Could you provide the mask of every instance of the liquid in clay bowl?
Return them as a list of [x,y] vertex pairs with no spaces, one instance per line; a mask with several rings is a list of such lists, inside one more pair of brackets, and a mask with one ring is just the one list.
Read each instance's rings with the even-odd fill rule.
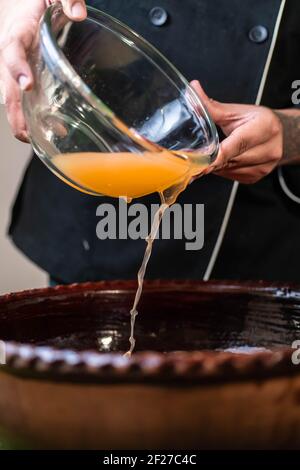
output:
[[115,281],[56,287],[7,295],[0,297],[0,319],[1,337],[6,343],[6,365],[0,367],[0,429],[10,446],[22,446],[28,448],[97,449],[215,449],[268,448],[275,449],[300,448],[300,367],[292,363],[292,343],[299,339],[300,311],[300,286],[257,283],[174,281],[147,281],[145,285],[136,325],[137,350],[131,359],[122,356],[128,348],[129,314],[136,288],[136,281]]

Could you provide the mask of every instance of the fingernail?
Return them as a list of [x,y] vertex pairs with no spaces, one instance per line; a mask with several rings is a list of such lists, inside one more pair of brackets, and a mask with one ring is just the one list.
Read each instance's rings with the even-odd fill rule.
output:
[[76,18],[82,18],[85,14],[85,9],[81,2],[76,2],[72,5],[71,10],[72,16]]
[[22,74],[18,77],[18,82],[20,86],[20,88],[23,90],[27,90],[25,89],[29,86],[30,82],[29,78],[26,75]]
[[22,131],[19,137],[19,141],[20,140],[25,143],[30,143],[29,137],[27,131]]

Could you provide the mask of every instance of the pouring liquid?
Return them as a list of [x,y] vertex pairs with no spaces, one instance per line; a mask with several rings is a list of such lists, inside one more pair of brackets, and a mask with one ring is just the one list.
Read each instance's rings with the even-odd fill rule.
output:
[[62,178],[70,185],[84,192],[91,192],[114,197],[123,197],[128,202],[136,198],[156,192],[160,194],[161,204],[154,217],[150,233],[146,239],[147,244],[142,264],[138,274],[138,285],[133,306],[130,312],[131,317],[130,328],[130,348],[125,355],[130,357],[135,347],[136,342],[134,332],[136,318],[138,314],[137,308],[141,297],[146,269],[152,252],[153,244],[159,229],[162,218],[168,207],[175,203],[180,193],[185,190],[193,176],[203,174],[209,165],[209,157],[194,154],[192,159],[188,152],[181,154],[164,150],[160,152],[146,152],[141,155],[130,153],[92,153],[94,152],[60,154],[53,158],[53,163],[68,179]]
[[135,322],[138,312],[137,308],[141,297],[146,269],[152,253],[153,244],[159,229],[161,221],[165,212],[176,200],[178,196],[186,187],[190,179],[186,179],[181,182],[171,191],[169,196],[162,192],[159,193],[161,201],[161,204],[154,217],[150,233],[146,239],[147,244],[142,264],[137,276],[138,280],[138,288],[135,297],[133,306],[130,312],[131,318],[131,329],[129,341],[130,343],[130,348],[124,356],[130,357],[134,350],[136,341],[134,336]]

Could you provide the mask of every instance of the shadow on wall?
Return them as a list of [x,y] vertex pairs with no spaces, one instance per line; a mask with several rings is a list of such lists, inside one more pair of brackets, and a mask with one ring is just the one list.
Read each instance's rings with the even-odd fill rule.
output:
[[10,209],[15,197],[16,192],[30,154],[30,147],[14,139],[7,123],[4,106],[0,104],[0,124],[1,146],[0,169],[0,257],[1,261],[0,276],[0,294],[29,288],[46,286],[47,280],[47,276],[22,255],[18,250],[16,250],[6,235],[10,215]]

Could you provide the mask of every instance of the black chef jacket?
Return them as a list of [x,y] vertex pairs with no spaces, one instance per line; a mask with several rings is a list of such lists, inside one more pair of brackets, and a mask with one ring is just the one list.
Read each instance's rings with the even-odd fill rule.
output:
[[[255,103],[270,48],[277,17],[282,2],[277,0],[95,0],[88,3],[118,18],[142,35],[166,55],[189,80],[199,79],[208,94],[221,102]],[[35,156],[28,167],[13,209],[10,234],[16,246],[33,261],[56,278],[68,282],[135,277],[143,255],[145,244],[144,240],[98,240],[96,236],[96,207],[103,201],[117,204],[117,200],[88,196],[74,190],[55,177]],[[287,197],[279,184],[276,170],[254,186],[240,185],[237,194],[223,243],[212,273],[212,278],[243,279],[261,279],[279,281],[300,281],[300,206]],[[147,274],[147,278],[203,278],[214,249],[224,217],[233,183],[213,175],[195,181],[180,197],[180,203],[205,203],[205,248],[197,252],[184,250],[185,240],[157,240]],[[287,0],[275,49],[262,100],[263,104],[273,108],[291,107],[291,83],[300,77],[300,25],[300,0]],[[283,169],[288,186],[296,195],[300,195],[299,181],[300,171],[298,166]],[[167,11],[167,21],[159,21],[160,26],[156,25],[157,15],[148,15],[152,8],[157,6]],[[142,200],[149,204],[158,200],[152,196]]]

